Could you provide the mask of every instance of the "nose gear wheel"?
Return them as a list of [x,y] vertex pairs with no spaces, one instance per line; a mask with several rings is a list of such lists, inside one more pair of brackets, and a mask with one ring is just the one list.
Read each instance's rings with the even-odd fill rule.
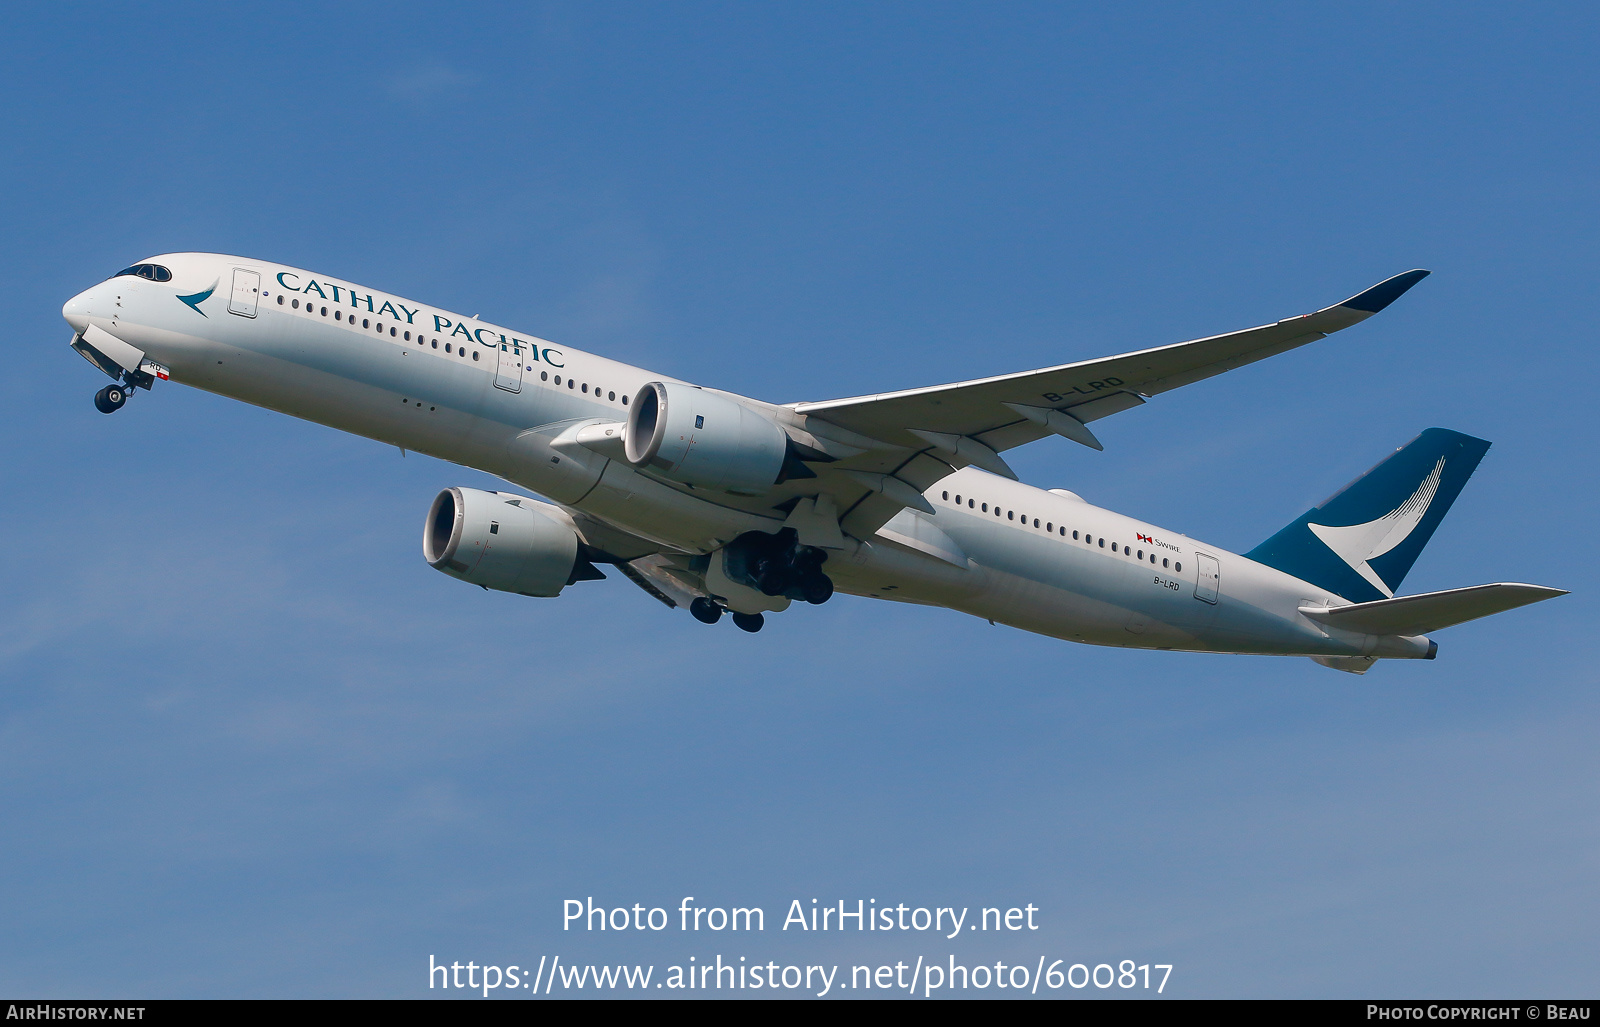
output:
[[114,413],[125,404],[127,397],[127,390],[121,384],[112,384],[101,389],[94,395],[94,402],[98,411],[107,414]]

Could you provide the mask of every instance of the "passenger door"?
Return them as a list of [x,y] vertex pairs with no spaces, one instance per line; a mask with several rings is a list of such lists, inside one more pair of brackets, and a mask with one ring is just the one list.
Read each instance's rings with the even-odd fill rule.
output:
[[257,316],[261,277],[258,271],[236,268],[233,276],[232,291],[228,308],[231,313],[250,318]]
[[524,364],[523,360],[525,355],[518,341],[502,341],[499,354],[498,366],[494,383],[496,387],[515,394],[520,392]]
[[1218,560],[1212,556],[1196,553],[1197,575],[1194,594],[1196,599],[1211,604],[1217,604],[1220,588],[1220,566]]

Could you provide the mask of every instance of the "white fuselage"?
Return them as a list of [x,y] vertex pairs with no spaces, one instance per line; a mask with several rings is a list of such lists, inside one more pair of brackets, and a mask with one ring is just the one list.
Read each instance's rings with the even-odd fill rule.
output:
[[[215,254],[184,253],[151,258],[174,271],[168,285],[123,275],[69,300],[63,312],[78,333],[93,325],[140,349],[173,380],[487,472],[544,495],[586,519],[678,552],[708,554],[746,530],[776,531],[783,520],[758,502],[694,490],[640,472],[624,461],[550,445],[561,429],[584,421],[621,422],[631,398],[648,382],[674,379],[430,306],[282,265]],[[851,540],[825,564],[837,588],[853,594],[944,607],[1053,637],[1111,646],[1318,656],[1424,656],[1426,639],[1364,636],[1332,629],[1299,613],[1299,608],[1345,605],[1346,601],[1290,575],[1060,492],[1048,492],[970,467],[948,476],[925,494],[934,514],[905,510],[870,539]],[[259,271],[260,294],[229,296],[239,267]]]

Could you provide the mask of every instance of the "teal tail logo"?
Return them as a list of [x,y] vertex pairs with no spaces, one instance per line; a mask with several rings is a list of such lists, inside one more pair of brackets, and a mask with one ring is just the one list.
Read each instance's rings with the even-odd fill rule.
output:
[[182,295],[176,296],[179,300],[189,306],[204,317],[209,316],[199,309],[199,304],[213,295],[220,280],[213,282],[212,286],[200,292],[188,295]]
[[1246,555],[1252,560],[1276,568],[1357,603],[1391,598],[1489,447],[1486,441],[1442,428],[1430,428],[1330,499],[1306,513]]

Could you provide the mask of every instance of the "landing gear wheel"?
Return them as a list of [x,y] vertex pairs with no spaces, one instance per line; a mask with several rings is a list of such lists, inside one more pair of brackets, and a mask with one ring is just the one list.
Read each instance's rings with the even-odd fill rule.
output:
[[96,393],[94,399],[95,406],[100,412],[108,414],[115,412],[123,406],[127,397],[125,389],[119,383],[107,386]]
[[694,599],[690,604],[689,609],[692,616],[699,621],[706,624],[716,624],[722,615],[722,608],[707,597],[701,596]]
[[823,575],[819,574],[805,580],[801,587],[805,601],[811,604],[818,605],[825,603],[834,595],[834,586],[830,579]]
[[761,613],[747,614],[735,612],[732,616],[733,623],[741,630],[752,633],[759,632],[764,625],[764,618]]

